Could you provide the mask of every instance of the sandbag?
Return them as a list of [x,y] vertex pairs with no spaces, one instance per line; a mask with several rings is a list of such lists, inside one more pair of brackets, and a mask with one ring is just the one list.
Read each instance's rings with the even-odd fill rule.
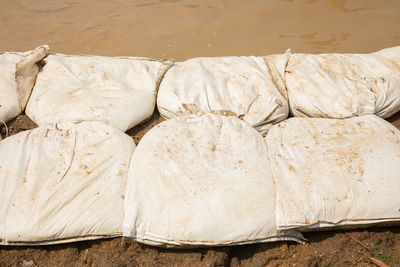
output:
[[289,110],[287,101],[275,85],[268,68],[262,57],[250,57],[227,57],[205,58],[195,58],[173,65],[166,74],[160,85],[157,101],[157,105],[161,115],[166,118],[175,118],[183,115],[209,113],[239,117],[264,134],[272,124],[283,120],[287,118]]
[[32,88],[36,80],[37,75],[39,71],[39,66],[37,63],[45,57],[49,51],[49,47],[45,45],[42,45],[31,51],[21,53],[13,52],[8,52],[0,53],[0,122],[7,122],[22,113],[31,94]]
[[367,115],[346,119],[292,118],[272,127],[268,133],[266,139],[277,189],[276,206],[276,221],[279,229],[285,229],[298,228],[302,230],[310,230],[327,227],[332,228],[363,226],[371,224],[394,223],[400,221],[400,185],[399,181],[400,165],[400,131],[388,122],[373,115]]
[[396,46],[398,47],[394,47],[383,49],[379,51],[375,52],[375,54],[379,54],[379,55],[383,56],[392,61],[397,65],[400,66],[400,46]]
[[265,64],[267,65],[270,77],[275,86],[279,91],[281,95],[285,97],[286,103],[288,100],[288,96],[287,89],[285,83],[285,73],[287,66],[288,63],[291,56],[291,50],[289,49],[283,54],[275,54],[263,57]]
[[125,205],[124,235],[144,243],[162,246],[230,245],[281,240],[301,240],[302,236],[296,231],[277,231],[275,223],[275,187],[269,163],[266,145],[262,137],[251,126],[236,118],[210,114],[199,116],[191,115],[165,121],[152,128],[142,139],[131,160],[126,192]]
[[92,56],[72,56],[55,54],[48,56],[45,60],[45,65],[39,75],[31,97],[26,110],[28,117],[40,126],[49,123],[55,123],[61,121],[71,121],[94,120],[102,121],[123,131],[131,128],[151,117],[155,107],[156,95],[159,82],[170,63],[140,58],[123,58]]
[[118,236],[122,234],[122,226],[124,214],[123,206],[129,161],[135,147],[133,140],[122,132],[101,122],[82,122],[76,125],[68,121],[50,126],[43,126],[17,134],[0,141],[0,245],[36,245],[60,243],[99,238]]
[[285,73],[285,83],[287,88],[291,112],[294,116],[332,118],[347,118],[355,116],[374,114],[386,119],[400,110],[400,62],[394,59],[400,57],[400,48],[391,48],[376,53],[366,54],[292,54],[288,63]]

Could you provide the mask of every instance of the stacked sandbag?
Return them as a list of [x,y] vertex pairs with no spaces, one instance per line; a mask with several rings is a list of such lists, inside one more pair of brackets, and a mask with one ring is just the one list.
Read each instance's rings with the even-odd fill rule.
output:
[[291,56],[291,50],[289,49],[283,54],[275,54],[267,56],[264,56],[264,61],[268,68],[269,74],[270,77],[275,86],[279,91],[288,103],[288,96],[287,89],[285,83],[285,71],[287,67],[287,65]]
[[272,124],[286,119],[289,111],[288,104],[279,87],[275,85],[274,80],[263,58],[251,56],[247,57],[237,57],[194,58],[180,63],[175,63],[169,70],[161,82],[157,100],[158,109],[161,115],[166,118],[176,118],[184,115],[210,113],[233,116],[241,118],[264,135]]
[[400,181],[399,177],[400,169],[400,131],[388,122],[373,115],[369,115],[345,119],[292,118],[272,127],[266,138],[273,172],[277,188],[276,205],[276,221],[279,229],[285,229],[298,228],[302,230],[309,230],[328,227],[351,227],[400,221]]
[[129,161],[134,150],[135,145],[131,138],[120,131],[100,122],[83,122],[76,124],[69,122],[64,122],[49,126],[44,126],[8,137],[0,142],[0,245],[36,245],[68,242],[91,239],[118,236],[122,234],[122,226],[124,214],[123,206]]
[[152,116],[155,106],[158,84],[170,63],[141,58],[123,58],[92,56],[73,56],[54,54],[47,57],[44,61],[45,65],[39,75],[31,97],[26,109],[26,113],[36,124],[41,125],[63,121],[72,121],[95,120],[102,121],[123,131],[128,130]]
[[284,79],[287,90],[291,113],[295,116],[308,117],[339,118],[347,118],[357,116],[373,114],[383,118],[389,117],[400,110],[400,47],[395,47],[369,54],[292,54],[286,67]]
[[386,58],[392,61],[399,66],[400,64],[400,46],[396,46],[398,47],[395,47],[383,49],[379,51],[375,52],[375,54],[378,54],[385,57]]
[[22,53],[8,52],[0,53],[0,122],[5,123],[21,114],[25,108],[27,102],[31,93],[32,88],[36,80],[37,75],[39,71],[39,66],[37,63],[47,55],[49,49],[48,46],[43,45],[38,47],[34,50]]
[[165,121],[151,129],[142,139],[134,153],[130,166],[126,191],[125,204],[124,236],[130,237],[140,242],[154,245],[165,246],[229,245],[284,240],[300,241],[302,237],[298,231],[278,231],[275,222],[275,188],[266,145],[261,135],[246,123],[236,118],[210,114],[199,116],[186,116]]

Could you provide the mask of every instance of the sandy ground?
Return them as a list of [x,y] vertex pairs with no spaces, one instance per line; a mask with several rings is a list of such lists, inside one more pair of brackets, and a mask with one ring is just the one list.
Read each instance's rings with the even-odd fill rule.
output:
[[[255,55],[266,55],[283,52],[289,47],[295,52],[321,53],[326,52],[353,52],[366,53],[400,44],[400,1],[394,0],[240,0],[67,0],[2,0],[0,8],[0,51],[20,51],[29,50],[40,44],[49,44],[53,52],[75,54],[142,56],[160,59],[166,58],[178,60],[201,56]],[[392,266],[400,266],[400,227],[385,227],[364,229],[344,232],[337,231],[304,234],[309,241],[306,245],[284,242],[228,247],[186,250],[161,249],[139,244],[126,238],[119,238],[40,247],[0,247],[0,266],[225,266],[374,266],[368,258],[368,251],[350,239],[347,232],[370,248],[376,258]],[[36,127],[24,114],[8,123],[8,134],[4,126],[0,126],[1,137]],[[163,120],[156,111],[151,119],[127,132],[137,143],[150,128]],[[390,120],[396,127],[400,128],[400,114]]]

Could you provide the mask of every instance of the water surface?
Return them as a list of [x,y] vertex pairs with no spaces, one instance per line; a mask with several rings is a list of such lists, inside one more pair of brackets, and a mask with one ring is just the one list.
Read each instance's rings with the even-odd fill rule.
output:
[[0,11],[0,51],[20,51],[30,49],[39,44],[49,44],[54,52],[82,54],[143,56],[157,58],[171,58],[178,60],[199,56],[257,55],[265,55],[284,52],[289,47],[295,52],[354,52],[365,53],[400,44],[400,0],[221,0],[59,0],[2,0]]

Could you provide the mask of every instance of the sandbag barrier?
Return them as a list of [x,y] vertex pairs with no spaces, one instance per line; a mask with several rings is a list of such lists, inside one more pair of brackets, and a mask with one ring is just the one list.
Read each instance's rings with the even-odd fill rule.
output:
[[[7,122],[25,110],[28,117],[38,125],[67,121],[100,120],[125,132],[152,116],[156,104],[161,115],[166,119],[193,114],[212,113],[240,118],[255,128],[265,136],[271,126],[288,118],[289,114],[302,117],[343,118],[366,115],[376,115],[386,119],[400,110],[400,47],[389,48],[370,54],[295,54],[288,51],[284,54],[261,57],[231,57],[195,58],[176,63],[167,60],[161,61],[145,58],[127,57],[76,56],[57,54],[48,54],[49,46],[40,46],[34,50],[23,53],[0,53],[0,66],[1,70],[0,83],[0,121]],[[43,67],[39,73],[39,65]]]
[[[301,231],[398,223],[400,198],[397,177],[400,155],[400,131],[379,117],[387,118],[400,110],[400,46],[368,54],[328,54],[312,55],[287,53],[262,57],[195,58],[179,63],[132,57],[73,56],[48,53],[48,46],[41,46],[27,53],[0,53],[0,119],[3,124],[21,114],[26,107],[26,114],[40,127],[0,140],[0,212],[3,219],[0,225],[0,245],[43,245],[109,237],[126,236],[146,244],[171,247],[232,245],[283,240],[304,241]],[[124,132],[151,117],[157,104],[160,114],[168,120],[152,128],[137,145]],[[297,117],[286,120],[290,114]]]

